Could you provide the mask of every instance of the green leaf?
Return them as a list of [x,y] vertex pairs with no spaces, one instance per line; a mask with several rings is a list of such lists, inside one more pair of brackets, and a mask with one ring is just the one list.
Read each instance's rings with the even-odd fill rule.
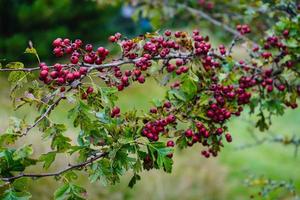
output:
[[266,122],[264,115],[261,113],[259,114],[260,118],[257,122],[256,124],[256,128],[257,126],[261,132],[262,131],[268,130],[269,127],[267,123]]
[[96,113],[96,117],[98,118],[100,122],[108,124],[109,123],[111,123],[111,118],[106,111],[104,111]]
[[8,145],[10,144],[14,144],[17,139],[18,139],[18,135],[13,133],[12,129],[10,128],[8,128],[4,134],[0,135],[0,146],[2,146],[4,144]]
[[64,124],[54,124],[50,126],[48,126],[48,128],[44,131],[43,138],[47,138],[52,136],[57,135],[64,133],[67,129],[66,125]]
[[187,101],[187,98],[184,92],[180,90],[178,90],[172,89],[174,90],[169,90],[168,92],[168,96],[171,97],[173,96],[178,99],[185,102]]
[[183,80],[181,87],[181,90],[184,91],[184,92],[188,98],[188,99],[192,99],[197,93],[197,83],[188,76],[186,76]]
[[17,191],[25,191],[29,189],[29,179],[25,177],[21,177],[23,178],[20,178],[16,180],[14,180],[13,184],[13,188]]
[[85,197],[86,191],[85,189],[81,187],[71,183],[66,183],[55,191],[54,195],[54,199],[57,200],[67,200],[65,199],[72,200],[82,200],[86,199]]
[[137,181],[141,180],[141,178],[138,174],[134,174],[130,181],[128,185],[130,188],[134,188],[133,187],[136,183]]
[[[13,104],[15,107],[15,100],[18,90],[24,87],[27,82],[28,82],[27,77],[28,73],[26,73],[22,71],[13,71],[12,73],[11,71],[8,77],[8,80],[11,85],[11,92],[10,96],[13,100]],[[21,69],[24,68],[24,64],[20,62],[13,62],[6,65],[7,68],[17,69]]]
[[3,197],[0,199],[5,200],[28,200],[32,197],[30,193],[28,192],[17,192],[13,189],[12,188],[7,190],[6,190]]
[[108,184],[109,180],[109,176],[111,176],[112,172],[111,173],[111,168],[110,161],[107,159],[104,158],[99,161],[92,164],[91,167],[89,178],[89,179],[92,183],[96,181],[100,180],[101,184],[105,186]]
[[282,42],[288,47],[295,48],[299,47],[299,42],[294,38],[290,37],[291,38],[287,38],[289,39]]
[[43,168],[48,169],[54,161],[56,156],[57,152],[49,152],[45,154],[42,154],[39,159],[39,161],[44,162]]
[[51,144],[51,147],[54,151],[56,148],[57,152],[64,152],[69,149],[72,145],[70,144],[71,140],[70,138],[66,137],[61,134],[54,136]]
[[14,160],[18,160],[21,159],[26,158],[31,155],[33,154],[33,149],[31,145],[24,145],[24,146],[16,150],[13,154],[13,158]]
[[85,102],[80,101],[74,108],[70,110],[68,114],[68,118],[72,118],[74,120],[73,123],[74,127],[76,127],[81,126],[79,127],[83,130],[88,130],[92,128],[91,120],[90,116],[90,110],[89,106],[84,103]]
[[181,136],[177,138],[179,139],[176,140],[176,145],[180,148],[186,148],[187,146],[187,141],[185,136]]
[[37,52],[35,48],[31,47],[31,48],[28,47],[26,48],[24,53],[30,54],[34,54],[36,57],[39,63],[40,61],[40,60]]
[[153,160],[156,158],[156,163],[158,167],[159,168],[163,168],[166,172],[170,173],[172,170],[172,166],[173,162],[172,159],[167,156],[168,154],[173,153],[173,149],[169,147],[166,147],[165,143],[161,142],[158,142],[154,143],[149,143],[148,146],[149,150]]
[[150,102],[156,107],[162,107],[162,101],[158,99],[154,99]]
[[109,88],[111,87],[103,87],[99,88],[99,89],[101,93],[102,101],[103,101],[105,105],[111,105],[113,106],[115,101],[119,98],[115,95],[118,91],[117,88],[113,87]]

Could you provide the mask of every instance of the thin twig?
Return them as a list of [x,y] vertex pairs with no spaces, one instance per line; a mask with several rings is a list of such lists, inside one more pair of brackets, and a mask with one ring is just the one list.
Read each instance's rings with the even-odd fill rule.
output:
[[[96,64],[91,64],[83,63],[78,66],[87,67],[89,67],[89,72],[93,70],[100,69],[109,68],[117,66],[119,66],[127,64],[133,64],[140,60],[142,58],[140,57],[141,58],[131,59],[126,59],[120,60],[98,65]],[[194,54],[172,54],[163,58],[159,56],[152,58],[152,60],[167,60],[179,58],[184,59],[188,59],[195,56]],[[18,69],[10,68],[0,68],[0,72],[4,72],[21,71],[30,72],[40,70],[40,67],[34,67],[32,68],[22,68]],[[64,64],[62,65],[63,67],[70,66],[77,66],[79,65],[69,64]],[[53,68],[55,66],[48,66],[49,68]]]
[[240,38],[239,35],[235,35],[233,39],[229,48],[228,53],[227,55],[231,55],[233,49],[237,42]]
[[64,169],[60,170],[56,172],[48,173],[41,173],[37,174],[31,173],[26,174],[22,173],[18,175],[9,177],[1,178],[1,180],[6,182],[10,182],[12,181],[23,177],[38,178],[53,176],[58,176],[66,172],[74,169],[78,169],[84,167],[85,167],[91,164],[95,161],[107,155],[108,153],[104,152],[106,153],[102,153],[91,158],[84,162],[74,165],[72,165]]
[[42,120],[48,116],[51,112],[59,103],[64,97],[63,95],[61,96],[55,101],[50,105],[49,106],[46,110],[33,124],[26,128],[26,131],[20,136],[26,136],[29,132],[32,129],[38,125]]
[[195,9],[186,5],[182,4],[178,4],[177,3],[178,7],[183,8],[190,12],[202,17],[207,20],[213,24],[222,28],[226,31],[236,36],[238,36],[243,39],[243,40],[248,41],[255,45],[257,45],[258,44],[247,37],[241,34],[236,30],[221,22],[213,18],[204,12],[198,9]]

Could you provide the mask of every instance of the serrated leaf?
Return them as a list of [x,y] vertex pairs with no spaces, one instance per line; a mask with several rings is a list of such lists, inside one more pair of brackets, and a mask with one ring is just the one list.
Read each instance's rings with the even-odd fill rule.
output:
[[13,158],[14,160],[18,160],[21,159],[26,158],[31,155],[33,154],[33,149],[31,145],[24,145],[24,146],[16,150],[13,154]]
[[134,188],[133,187],[136,183],[137,181],[141,180],[141,178],[138,174],[134,174],[130,181],[128,185],[130,188]]
[[72,200],[82,200],[86,199],[85,197],[86,191],[85,189],[81,187],[71,183],[66,183],[55,191],[54,195],[54,199],[57,200],[67,200],[65,199]]
[[54,151],[56,149],[57,152],[64,152],[68,150],[72,145],[70,144],[71,140],[70,138],[66,137],[61,134],[57,134],[59,135],[55,135],[52,140],[51,147]]
[[42,154],[39,159],[40,162],[44,162],[43,167],[43,168],[48,169],[54,161],[57,153],[55,152],[49,152],[45,154]]
[[173,149],[169,147],[165,147],[167,146],[162,142],[157,142],[155,143],[150,143],[148,144],[148,148],[150,151],[151,156],[154,161],[155,159],[158,167],[163,169],[167,172],[169,173],[173,170],[172,169],[173,160],[167,156],[171,153],[173,153]]
[[30,193],[28,192],[18,192],[11,188],[11,189],[6,190],[3,197],[2,196],[2,200],[28,200],[32,197]]
[[186,102],[187,100],[187,98],[184,92],[180,90],[178,90],[172,89],[174,90],[169,90],[168,92],[168,96],[171,97],[175,97],[180,100]]
[[17,140],[19,136],[16,134],[14,134],[12,129],[10,128],[8,128],[5,133],[0,135],[0,146],[2,146],[4,144],[8,145],[10,144],[14,144],[16,140]]

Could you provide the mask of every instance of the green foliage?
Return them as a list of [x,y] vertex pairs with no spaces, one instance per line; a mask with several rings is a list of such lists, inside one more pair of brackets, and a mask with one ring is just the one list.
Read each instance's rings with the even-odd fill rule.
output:
[[39,159],[40,162],[44,162],[43,167],[43,168],[48,169],[55,160],[55,159],[57,152],[49,152],[45,154],[42,154]]
[[[173,164],[174,140],[179,148],[185,148],[200,143],[205,149],[202,153],[205,157],[216,156],[220,152],[224,142],[232,142],[226,123],[231,116],[239,116],[245,106],[249,103],[250,113],[257,115],[256,127],[263,132],[269,128],[273,115],[283,115],[287,106],[295,108],[299,94],[299,37],[299,14],[286,13],[266,1],[258,1],[248,6],[247,1],[241,1],[241,5],[237,5],[231,1],[224,1],[223,8],[216,5],[215,12],[207,11],[214,19],[226,24],[231,33],[238,35],[230,26],[239,19],[234,15],[230,19],[226,11],[231,11],[246,15],[242,22],[249,22],[256,28],[256,20],[266,17],[273,17],[274,19],[259,21],[262,27],[270,27],[269,36],[277,35],[286,47],[275,48],[272,44],[269,48],[262,48],[257,52],[249,48],[249,57],[239,62],[235,61],[230,52],[220,53],[210,46],[209,37],[196,38],[197,32],[192,36],[180,31],[181,37],[171,36],[165,40],[159,32],[149,33],[130,40],[118,41],[122,48],[126,41],[134,47],[130,53],[138,58],[136,60],[125,56],[124,48],[122,58],[105,64],[110,68],[101,69],[84,61],[77,64],[68,64],[63,67],[71,71],[80,67],[89,67],[87,74],[82,73],[79,78],[72,82],[66,74],[65,84],[55,83],[55,73],[48,84],[41,73],[39,78],[46,84],[36,81],[31,81],[30,72],[23,69],[24,63],[14,62],[6,65],[4,70],[11,71],[8,77],[11,86],[11,97],[16,109],[26,105],[36,109],[39,115],[30,126],[24,119],[12,118],[9,127],[0,137],[0,169],[1,179],[9,184],[10,188],[4,193],[3,199],[29,199],[31,195],[18,187],[24,183],[18,182],[24,176],[36,178],[53,176],[65,183],[55,191],[54,199],[86,199],[86,189],[72,183],[77,179],[77,171],[86,171],[91,182],[100,182],[104,185],[116,184],[125,173],[132,172],[133,176],[128,185],[132,188],[141,178],[140,173],[144,170],[159,169],[171,174]],[[118,92],[136,81],[143,83],[143,77],[153,76],[160,77],[167,67],[176,62],[176,69],[163,78],[162,85],[172,86],[167,92],[164,99],[153,99],[152,104],[156,107],[149,112],[133,110],[126,112],[117,108]],[[183,15],[181,19],[189,19],[204,9],[194,1],[187,1],[185,6],[181,1],[171,1],[140,1],[133,18],[148,17],[154,27],[162,27],[168,18]],[[12,148],[18,138],[27,135],[35,126],[41,131],[43,140],[49,141],[51,150],[33,159],[33,145],[26,144],[18,148]],[[94,14],[93,19],[99,16],[96,2],[89,4],[85,2],[75,4],[70,1],[50,1],[59,11],[61,22],[69,13]],[[48,169],[55,161],[58,154],[77,157],[75,161],[56,173],[36,174],[25,174],[26,167],[42,163],[44,169]],[[61,101],[68,101],[72,108],[68,111],[68,119],[73,123],[75,139],[67,134],[68,126],[49,115],[53,112]],[[23,20],[35,26],[34,12],[41,8],[47,10],[47,3],[38,0],[28,4],[33,4],[33,13],[29,12],[26,3],[20,2],[20,9],[26,13]],[[170,41],[179,46],[177,54],[166,58],[162,53]],[[157,61],[149,72],[133,71],[145,66],[138,65],[144,59],[151,64]],[[119,67],[124,64],[134,66],[132,72],[144,74],[124,75]],[[56,24],[56,18],[51,18],[55,12],[41,12],[40,19],[49,19],[51,24]],[[156,48],[161,48],[159,52],[147,52],[146,45],[152,41]],[[24,53],[34,55],[39,62],[37,51],[31,44]],[[100,76],[108,87],[96,83],[93,79]],[[253,33],[258,36],[266,31],[254,28]],[[289,4],[279,0],[280,6],[286,9]],[[267,50],[273,53],[271,57],[262,56]],[[216,22],[200,12],[201,16],[216,24]],[[220,9],[224,9],[224,15],[215,15]],[[78,49],[85,57],[89,54],[82,49]],[[287,28],[290,36],[281,36]],[[122,83],[127,77],[130,81],[127,85]],[[177,71],[187,64],[187,70]],[[79,23],[78,26],[90,26],[90,24]],[[276,89],[281,85],[287,86],[282,90]],[[99,26],[92,26],[97,34]],[[77,7],[70,12],[69,6]],[[164,43],[159,47],[161,37]],[[97,68],[99,72],[89,73]],[[97,1],[102,6],[104,1]],[[49,66],[51,73],[54,66]],[[114,62],[120,62],[117,67]],[[116,75],[118,69],[121,75]],[[275,89],[269,89],[270,84]],[[88,92],[92,87],[94,91]],[[289,66],[292,61],[294,66]],[[101,30],[106,29],[102,25]],[[145,52],[150,54],[146,57]]]
[[54,194],[54,199],[57,200],[84,200],[85,198],[86,190],[83,188],[74,184],[70,183],[65,183],[65,184],[56,190]]
[[3,197],[1,198],[4,200],[28,200],[32,197],[30,193],[26,192],[18,192],[13,189],[8,189],[10,190],[6,190]]

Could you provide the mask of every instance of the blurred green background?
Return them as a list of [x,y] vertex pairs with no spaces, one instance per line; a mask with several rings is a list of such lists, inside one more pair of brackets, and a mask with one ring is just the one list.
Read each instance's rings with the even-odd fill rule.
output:
[[[205,159],[200,155],[201,148],[197,147],[181,151],[177,149],[175,155],[174,169],[172,174],[167,174],[156,170],[142,173],[142,180],[132,189],[127,187],[131,174],[128,174],[121,179],[121,183],[114,186],[103,187],[100,183],[90,184],[84,174],[78,180],[88,191],[87,199],[143,199],[147,200],[174,199],[232,200],[249,199],[252,194],[256,195],[260,191],[259,187],[248,188],[243,182],[251,175],[263,176],[276,180],[294,181],[297,191],[300,191],[300,156],[294,158],[294,148],[279,144],[267,143],[263,145],[241,150],[239,146],[255,142],[250,134],[254,134],[259,138],[265,137],[268,133],[260,133],[249,121],[255,122],[255,117],[249,117],[246,110],[242,117],[232,120],[229,126],[233,136],[233,143],[227,146],[217,158]],[[51,52],[51,41],[57,37],[68,37],[72,39],[80,38],[91,43],[105,45],[110,34],[116,32],[120,32],[129,37],[147,32],[152,30],[149,20],[140,18],[137,22],[130,19],[131,8],[118,5],[104,7],[95,1],[77,0],[0,0],[0,7],[0,59],[8,59],[4,62],[19,60],[32,65],[30,57],[23,53],[30,39],[33,43],[43,61],[55,62]],[[152,99],[163,97],[165,89],[153,80],[148,79],[144,85],[134,85],[119,94],[119,104],[122,110],[128,110],[134,108],[141,110],[150,108]],[[30,112],[28,107],[23,108],[14,114],[10,104],[9,93],[9,86],[6,79],[0,76],[0,133],[8,126],[8,117],[14,115],[21,117],[25,115],[28,120],[32,120],[36,113]],[[299,124],[300,115],[299,110],[288,110],[285,115],[274,119],[271,131],[278,134],[289,135],[296,134],[299,129]],[[51,177],[29,183],[33,199],[41,200],[52,199],[52,195],[58,185]],[[36,154],[39,155],[49,150],[49,143],[42,141],[39,132],[35,131],[28,138],[18,141],[20,145],[26,141],[32,143]],[[54,121],[68,123],[70,128],[68,134],[76,139],[77,131],[73,129],[65,117],[67,110],[71,106],[66,103],[59,106],[57,111],[52,114]],[[293,199],[286,191],[278,190],[271,194],[270,199]],[[49,170],[53,171],[66,165],[66,158],[62,155]],[[189,30],[197,26],[191,24],[188,28],[185,22],[176,18],[176,26],[184,25],[182,29]],[[211,33],[203,27],[199,28],[217,39],[215,34],[219,35],[222,31]],[[243,56],[243,51],[235,48],[237,58]]]

